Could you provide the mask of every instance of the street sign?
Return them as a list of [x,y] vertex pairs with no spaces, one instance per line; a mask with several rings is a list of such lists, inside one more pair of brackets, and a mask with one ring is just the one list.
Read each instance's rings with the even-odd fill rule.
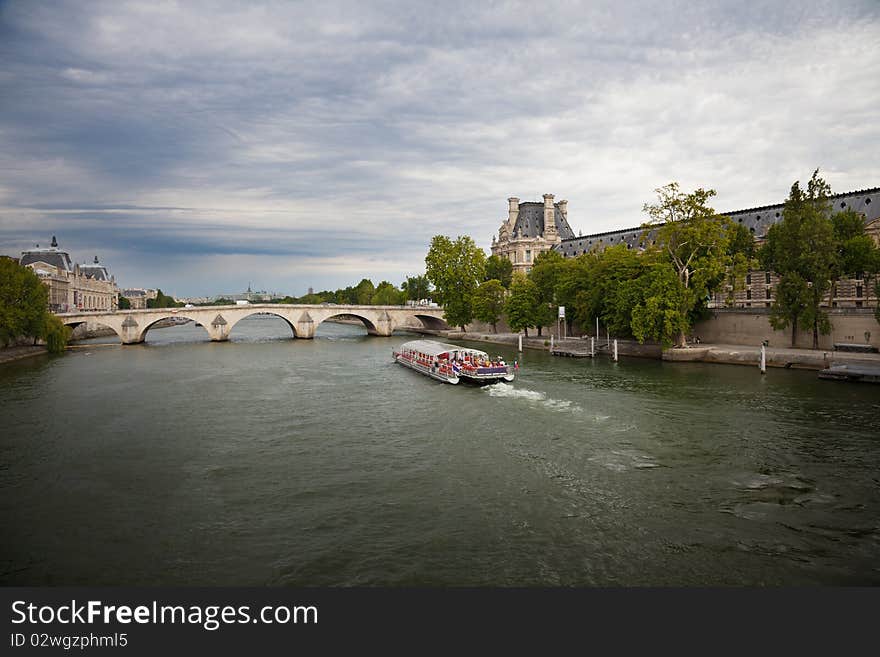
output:
[[565,306],[559,306],[558,309],[558,315],[559,319],[564,319],[565,317]]

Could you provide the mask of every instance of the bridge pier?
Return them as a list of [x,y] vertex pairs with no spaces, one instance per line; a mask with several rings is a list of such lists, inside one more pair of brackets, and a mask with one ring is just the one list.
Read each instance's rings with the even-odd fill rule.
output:
[[145,339],[138,324],[130,314],[121,324],[121,333],[120,335],[123,345],[138,344],[143,343]]
[[391,336],[393,332],[393,322],[387,311],[383,311],[374,324],[375,330],[368,329],[368,334],[376,336],[387,337]]
[[301,339],[313,339],[316,331],[316,326],[314,321],[310,314],[307,311],[302,313],[298,321],[294,325],[295,337]]
[[228,341],[230,331],[228,323],[221,314],[218,314],[211,323],[210,327],[206,327],[208,331],[211,341],[218,342]]

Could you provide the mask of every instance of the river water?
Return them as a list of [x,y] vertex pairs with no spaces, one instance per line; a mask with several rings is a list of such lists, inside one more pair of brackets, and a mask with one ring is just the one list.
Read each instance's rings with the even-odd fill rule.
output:
[[[209,343],[204,329],[189,325],[151,331],[144,346],[82,345],[61,357],[28,359],[0,366],[0,583],[22,585],[403,585],[550,586],[880,584],[880,391],[877,387],[817,380],[816,373],[718,365],[665,363],[648,360],[572,360],[526,351],[515,383],[479,388],[442,384],[391,362],[391,348],[416,336],[368,337],[359,326],[322,324],[315,340],[290,340],[287,324],[275,317],[254,317],[235,326],[231,343]],[[485,345],[492,356],[518,357],[511,347]]]

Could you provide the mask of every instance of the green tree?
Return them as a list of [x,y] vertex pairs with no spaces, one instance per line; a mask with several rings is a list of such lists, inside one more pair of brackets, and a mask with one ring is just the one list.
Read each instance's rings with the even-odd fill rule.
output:
[[536,318],[538,333],[540,337],[543,326],[550,326],[556,322],[558,315],[558,305],[556,297],[556,288],[564,267],[564,257],[556,251],[550,250],[538,254],[528,275],[536,285],[538,292],[539,306],[537,310]]
[[[673,302],[679,304],[676,317],[689,318],[698,307],[704,306],[710,295],[725,278],[731,264],[730,243],[733,229],[729,218],[718,215],[707,203],[716,191],[699,188],[690,194],[681,193],[678,183],[671,183],[656,190],[660,202],[653,204],[645,204],[644,210],[650,218],[641,241],[647,245],[648,234],[653,232],[653,243],[647,249],[670,264],[678,280],[678,290],[662,284],[656,290],[669,296],[658,307],[666,308]],[[684,347],[690,324],[689,320],[671,322],[679,327],[678,345]]]
[[534,282],[521,272],[515,272],[512,279],[509,296],[505,308],[510,328],[516,332],[522,329],[526,337],[528,336],[528,328],[537,326],[539,311],[539,295],[537,287]]
[[120,294],[118,296],[118,310],[127,310],[131,308],[131,305],[129,299]]
[[631,326],[633,335],[642,343],[647,339],[658,341],[665,347],[670,346],[677,337],[689,330],[690,326],[689,312],[692,298],[687,288],[683,286],[677,273],[668,261],[658,261],[637,279],[637,284],[631,286],[631,290],[642,297],[633,307],[631,313]]
[[443,302],[446,321],[465,330],[465,325],[473,319],[473,310],[472,303],[473,295],[484,276],[485,255],[469,236],[459,236],[454,242],[444,235],[438,235],[433,238],[426,259],[426,276],[439,292]]
[[375,292],[375,287],[371,280],[365,278],[361,280],[355,289],[355,303],[359,305],[367,305],[371,304],[373,296]]
[[[156,299],[147,299],[147,308],[161,308],[178,307],[183,305],[175,301],[173,297],[164,294],[161,289],[158,289]],[[216,300],[213,305],[220,305]],[[233,303],[230,300],[229,303]]]
[[375,292],[372,298],[372,305],[400,305],[403,303],[405,294],[403,291],[399,291],[394,285],[387,281],[382,281],[376,288]]
[[8,258],[0,258],[0,341],[6,346],[17,338],[26,337],[40,338],[43,332],[48,303],[48,290],[33,271]]
[[505,288],[509,288],[511,283],[513,268],[513,264],[508,258],[504,258],[496,255],[491,255],[486,261],[484,277],[486,281],[493,280],[499,280]]
[[45,340],[49,353],[54,354],[62,353],[66,347],[71,333],[71,329],[63,324],[60,318],[48,311],[44,313],[44,324],[41,331],[42,336]]
[[792,328],[792,346],[795,346],[799,323],[813,327],[813,348],[818,350],[818,335],[830,331],[830,322],[819,304],[830,287],[839,268],[834,236],[834,228],[831,218],[830,186],[818,176],[818,168],[812,175],[806,190],[802,190],[798,181],[793,184],[788,198],[785,203],[781,221],[771,226],[764,244],[760,249],[759,258],[764,269],[775,272],[781,277],[771,310],[770,324],[777,329]]
[[489,280],[480,284],[475,293],[473,299],[474,316],[479,320],[491,324],[494,333],[497,333],[497,323],[504,311],[506,291],[500,280]]
[[430,298],[431,292],[431,286],[427,276],[421,275],[416,276],[408,276],[405,281],[401,285],[401,289],[405,292],[407,300],[413,301],[417,301]]

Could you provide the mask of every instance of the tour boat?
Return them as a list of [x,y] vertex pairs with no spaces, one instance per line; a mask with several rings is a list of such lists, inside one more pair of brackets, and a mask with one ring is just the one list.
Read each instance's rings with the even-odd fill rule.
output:
[[499,356],[495,362],[491,361],[487,353],[479,350],[428,340],[415,340],[404,344],[391,352],[395,361],[431,377],[450,384],[457,384],[461,381],[481,385],[503,381],[508,382],[514,380],[514,374]]

